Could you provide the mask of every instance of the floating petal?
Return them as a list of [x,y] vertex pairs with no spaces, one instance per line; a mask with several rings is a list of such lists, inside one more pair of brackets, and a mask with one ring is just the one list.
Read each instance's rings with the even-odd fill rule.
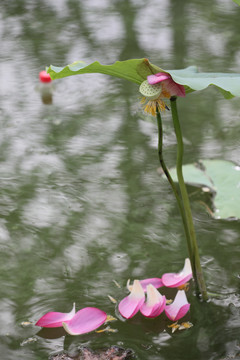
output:
[[160,294],[156,288],[151,284],[147,286],[147,301],[141,306],[140,311],[143,315],[147,317],[152,318],[159,316],[163,311],[165,307],[166,303],[166,298]]
[[[139,280],[139,281],[145,293],[147,290],[147,285],[148,285],[152,284],[155,288],[159,288],[163,286],[164,286],[162,282],[161,278],[147,278],[149,279]],[[130,292],[132,291],[132,285],[130,285],[130,280],[128,280],[127,283],[127,287]]]
[[163,284],[161,278],[150,278],[148,279],[140,280],[140,283],[145,293],[147,290],[147,286],[151,284],[152,285],[156,288],[159,288],[163,286]]
[[62,327],[62,322],[67,322],[73,318],[75,314],[75,302],[73,305],[73,309],[68,313],[54,312],[50,312],[46,314],[39,319],[35,325],[37,326],[44,327]]
[[164,286],[169,287],[176,287],[180,286],[184,284],[192,278],[192,272],[190,260],[187,258],[185,261],[184,267],[181,272],[177,273],[167,273],[162,275],[162,282]]
[[126,297],[120,302],[118,307],[119,309],[120,314],[124,317],[128,319],[132,317],[137,313],[144,302],[145,298],[145,295],[142,287],[139,281],[140,280],[134,280],[134,281],[130,295]]
[[66,323],[67,322],[63,322],[63,326],[66,332],[70,334],[71,335],[78,335],[90,332],[96,329],[102,325],[106,320],[107,318],[107,314],[103,311],[97,308],[91,307],[87,307],[78,311],[72,319]]
[[168,318],[173,321],[176,321],[183,317],[189,311],[190,305],[187,300],[185,292],[183,290],[179,290],[172,304],[168,305],[166,305],[165,310],[165,312]]

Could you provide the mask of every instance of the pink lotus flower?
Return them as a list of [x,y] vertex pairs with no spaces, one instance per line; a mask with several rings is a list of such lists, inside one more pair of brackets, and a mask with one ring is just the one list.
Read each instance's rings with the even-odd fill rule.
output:
[[131,293],[120,302],[118,307],[120,314],[124,317],[128,319],[132,317],[137,313],[144,302],[145,298],[145,295],[142,287],[139,281],[140,280],[134,280],[132,288]]
[[184,86],[176,83],[172,78],[170,74],[162,72],[161,72],[154,75],[149,75],[147,78],[148,84],[153,85],[161,83],[163,90],[161,91],[165,92],[164,97],[169,98],[172,96],[176,96],[185,97],[185,90]]
[[143,315],[150,318],[154,318],[158,316],[162,313],[164,309],[166,304],[166,300],[165,296],[162,296],[155,287],[151,284],[147,286],[147,299],[145,303],[141,306],[140,311]]
[[70,320],[74,317],[75,313],[75,304],[73,304],[73,309],[68,313],[53,312],[49,312],[40,318],[35,325],[37,326],[44,327],[52,328],[57,327],[62,327],[62,323],[65,322],[67,323]]
[[190,305],[187,300],[186,296],[185,291],[181,290],[179,290],[174,300],[170,305],[166,305],[165,310],[165,312],[168,318],[173,321],[176,321],[183,317],[189,311]]
[[97,308],[91,307],[87,307],[78,311],[75,315],[71,320],[67,322],[63,322],[62,324],[66,332],[70,334],[71,335],[78,335],[90,332],[96,329],[102,325],[106,320],[107,318],[107,314],[103,311]]
[[144,111],[149,113],[154,116],[156,115],[156,108],[158,107],[159,110],[163,111],[167,108],[163,99],[169,99],[173,96],[177,96],[184,97],[185,95],[185,90],[184,86],[177,83],[173,80],[170,74],[162,72],[156,74],[147,76],[147,80],[142,82],[139,89],[140,93],[144,96],[141,102],[144,106]]
[[172,288],[173,287],[178,287],[184,284],[192,278],[192,273],[191,264],[189,259],[188,257],[185,261],[184,268],[178,273],[166,273],[162,275],[162,282],[164,286]]

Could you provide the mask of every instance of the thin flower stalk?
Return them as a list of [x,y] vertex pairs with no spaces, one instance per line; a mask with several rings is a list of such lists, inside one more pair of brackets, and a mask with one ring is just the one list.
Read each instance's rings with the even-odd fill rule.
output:
[[176,101],[177,98],[174,96],[170,98],[172,118],[177,141],[177,174],[179,185],[181,195],[186,218],[188,228],[191,241],[192,256],[190,256],[193,274],[196,283],[203,300],[207,300],[208,296],[205,283],[201,266],[199,254],[198,247],[192,215],[189,198],[184,180],[182,169],[183,157],[183,153],[184,149],[180,124],[178,116]]
[[190,259],[192,259],[192,249],[190,236],[187,223],[185,212],[182,202],[182,200],[180,196],[172,178],[170,174],[163,158],[163,133],[162,122],[160,112],[157,104],[156,106],[156,114],[158,129],[158,151],[159,161],[164,173],[166,176],[171,186],[173,192],[177,201],[177,202],[182,219],[183,224],[184,228],[185,234],[187,241],[188,250]]

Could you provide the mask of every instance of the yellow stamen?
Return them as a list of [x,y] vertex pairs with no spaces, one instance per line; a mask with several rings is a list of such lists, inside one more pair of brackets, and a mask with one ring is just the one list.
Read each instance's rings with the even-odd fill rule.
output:
[[179,322],[175,322],[170,325],[167,326],[172,329],[172,333],[173,333],[177,330],[184,330],[192,327],[193,325],[192,323],[188,322],[184,322],[180,324],[177,323]]
[[106,319],[105,323],[112,321],[115,321],[118,320],[114,317],[110,315],[107,315],[107,319]]
[[170,325],[167,326],[172,329],[172,333],[173,333],[177,330],[179,329],[180,325],[179,326],[178,322],[176,322]]
[[112,303],[116,304],[117,302],[117,300],[111,296],[109,294],[108,297]]
[[189,283],[186,283],[177,287],[179,291],[180,290],[183,290],[188,291],[190,286]]
[[106,328],[99,330],[95,330],[96,333],[111,332],[115,333],[116,331],[117,333],[117,329],[113,329],[109,327],[106,327]]
[[170,328],[175,327],[177,324],[178,326],[178,321],[173,323],[167,326]]
[[181,324],[178,330],[182,330],[190,328],[194,325],[193,324],[189,322],[185,322],[181,323]]
[[161,97],[165,98],[170,99],[171,95],[169,92],[163,89],[161,93]]
[[156,116],[156,108],[158,105],[159,110],[161,111],[165,111],[166,107],[165,103],[164,102],[161,97],[162,97],[162,93],[161,96],[154,100],[148,100],[146,97],[142,98],[141,103],[144,107],[144,111],[154,116]]
[[116,280],[112,280],[115,285],[119,288],[121,288],[121,287],[117,281]]

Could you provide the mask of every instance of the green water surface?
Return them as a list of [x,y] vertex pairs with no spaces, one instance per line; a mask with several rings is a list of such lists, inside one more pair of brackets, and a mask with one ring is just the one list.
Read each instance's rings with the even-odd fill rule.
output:
[[[192,286],[188,294],[191,309],[187,319],[193,324],[192,328],[172,334],[166,318],[146,319],[139,315],[128,321],[120,319],[108,295],[120,300],[127,295],[126,284],[128,279],[159,277],[165,272],[181,270],[187,251],[183,229],[175,200],[165,179],[160,176],[157,149],[157,127],[154,119],[144,116],[140,104],[137,86],[124,81],[97,74],[69,78],[57,81],[45,89],[38,84],[38,73],[50,64],[63,66],[76,60],[91,62],[98,59],[103,65],[126,59],[146,57],[163,68],[180,68],[195,64],[203,71],[240,72],[240,8],[232,1],[180,0],[96,0],[4,1],[0,2],[1,51],[0,148],[0,360],[42,360],[59,351],[66,350],[74,353],[80,345],[96,349],[114,345],[132,349],[137,360],[209,360],[240,359],[240,262],[239,221],[214,220],[206,211],[199,198],[194,197],[194,187],[189,190],[202,263],[208,290],[223,295],[204,304],[197,300]],[[185,146],[184,163],[191,163],[199,159],[217,158],[233,161],[240,166],[240,99],[226,100],[214,89],[194,94],[178,101]],[[96,306],[119,319],[110,325],[116,332],[88,334],[74,337],[53,333],[36,335],[40,329],[32,325],[25,327],[21,324],[27,321],[34,323],[48,311],[69,312],[74,301],[78,309],[88,306]],[[165,162],[171,167],[175,166],[176,146],[170,114],[163,114]],[[210,207],[210,199],[204,199]]]

